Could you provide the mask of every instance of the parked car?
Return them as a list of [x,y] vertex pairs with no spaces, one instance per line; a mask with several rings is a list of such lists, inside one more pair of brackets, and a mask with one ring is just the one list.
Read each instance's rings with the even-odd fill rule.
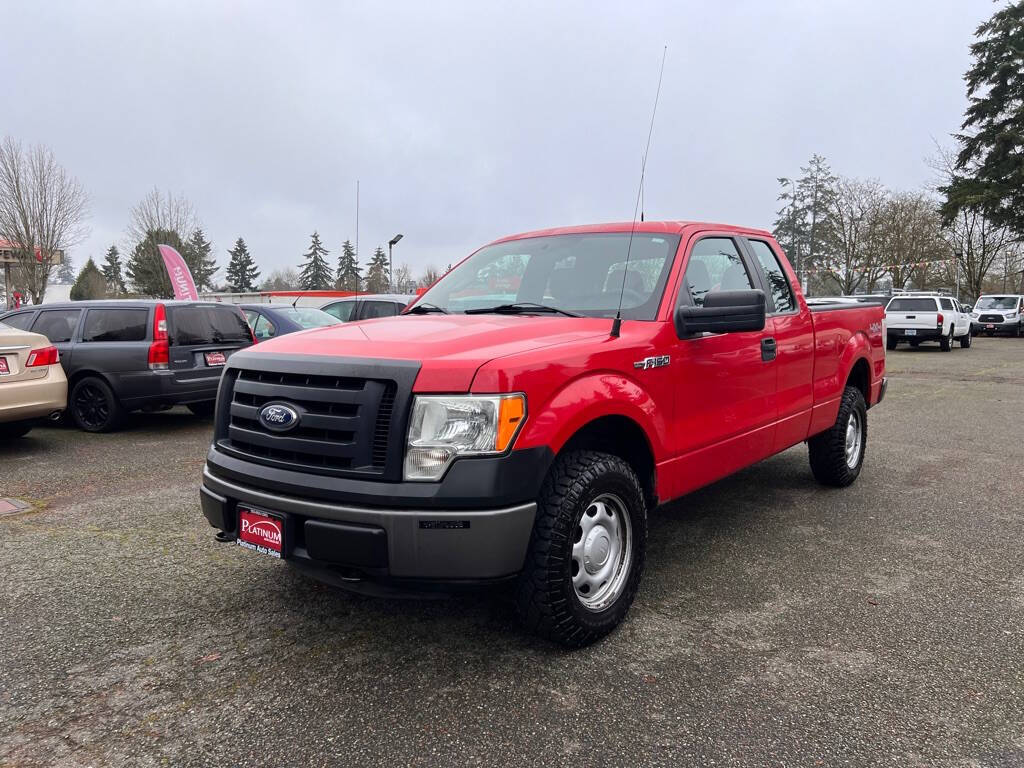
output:
[[972,325],[970,316],[955,297],[922,292],[901,294],[893,297],[885,307],[887,349],[894,350],[900,342],[907,342],[914,348],[924,341],[937,341],[943,351],[950,351],[955,340],[964,348],[970,348],[972,341]]
[[[886,389],[882,306],[853,303],[808,308],[789,264],[771,234],[761,230],[677,222],[643,222],[631,237],[630,224],[567,228],[514,236],[480,249],[440,280],[401,316],[283,336],[235,354],[228,362],[218,398],[215,432],[202,475],[201,509],[212,526],[235,536],[241,546],[279,558],[323,580],[361,591],[441,589],[514,581],[521,616],[534,631],[568,646],[587,645],[622,621],[638,589],[645,560],[648,510],[807,440],[812,473],[823,484],[842,487],[855,482],[864,464],[868,408],[882,401]],[[481,306],[480,296],[497,296],[500,303]]]
[[1020,337],[1024,331],[1024,296],[1011,294],[981,295],[970,313],[974,333],[984,333],[990,336],[1000,333],[1004,333]]
[[324,304],[319,308],[343,322],[347,322],[382,317],[397,316],[416,296],[397,294],[368,294],[349,297],[337,300],[332,300]]
[[307,329],[338,324],[341,320],[317,308],[274,304],[239,304],[252,331],[256,342],[263,341],[281,335]]
[[45,417],[59,417],[67,402],[67,380],[60,364],[58,351],[45,336],[18,329],[0,322],[0,440],[21,437],[30,431],[33,421]]
[[253,343],[252,333],[237,306],[214,303],[145,300],[106,300],[73,302],[33,306],[0,315],[0,322],[45,335],[57,349],[70,388],[68,411],[78,427],[91,433],[116,430],[127,412],[138,410],[160,410],[184,403],[197,415],[211,415],[222,369],[233,352]]

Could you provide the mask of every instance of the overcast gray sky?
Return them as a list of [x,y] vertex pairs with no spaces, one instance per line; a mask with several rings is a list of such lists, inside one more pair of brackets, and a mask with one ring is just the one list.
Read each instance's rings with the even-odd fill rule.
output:
[[963,80],[973,30],[998,7],[988,0],[736,0],[732,2],[278,2],[3,2],[4,43],[0,48],[0,133],[49,145],[92,194],[91,236],[72,253],[77,266],[123,240],[129,208],[155,185],[193,200],[222,267],[234,239],[243,235],[263,271],[297,264],[316,228],[334,257],[343,239],[355,239],[355,185],[361,181],[360,248],[362,261],[398,231],[406,235],[394,255],[418,272],[428,263],[443,266],[496,236],[548,226],[630,219],[663,44],[668,54],[646,185],[647,219],[707,219],[769,228],[775,215],[778,175],[793,175],[814,151],[825,155],[839,174],[877,178],[893,188],[918,188],[931,177],[923,158],[958,127],[965,103]]

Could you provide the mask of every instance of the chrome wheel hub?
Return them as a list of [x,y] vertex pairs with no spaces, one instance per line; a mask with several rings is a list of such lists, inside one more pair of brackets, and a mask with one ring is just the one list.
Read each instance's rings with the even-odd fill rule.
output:
[[863,439],[861,421],[859,413],[855,411],[850,414],[846,428],[845,443],[845,447],[846,459],[848,466],[852,469],[856,467],[859,461]]
[[589,504],[577,526],[572,551],[571,571],[573,588],[581,604],[589,610],[598,611],[605,609],[615,601],[621,593],[628,579],[632,561],[630,535],[630,521],[624,502],[613,494],[602,494]]

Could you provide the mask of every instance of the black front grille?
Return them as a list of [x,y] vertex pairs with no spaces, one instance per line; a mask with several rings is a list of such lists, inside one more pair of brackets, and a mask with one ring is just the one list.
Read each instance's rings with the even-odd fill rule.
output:
[[1002,323],[1004,319],[1002,315],[986,314],[982,314],[979,319],[980,322],[989,323]]
[[[301,365],[280,365],[288,371],[239,368],[227,372],[218,413],[217,446],[229,454],[260,463],[295,470],[371,477],[393,475],[399,471],[404,414],[396,425],[397,404],[407,402],[412,380],[403,366],[392,379],[384,376],[325,375],[322,371],[324,364],[316,364],[316,373],[303,373]],[[259,411],[268,403],[280,403],[291,407],[299,413],[299,425],[284,432],[270,431],[259,422]]]

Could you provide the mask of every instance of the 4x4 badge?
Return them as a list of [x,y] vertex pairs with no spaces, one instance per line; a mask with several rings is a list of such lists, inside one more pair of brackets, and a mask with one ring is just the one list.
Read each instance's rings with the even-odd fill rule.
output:
[[634,368],[643,370],[660,367],[668,366],[670,362],[670,356],[665,355],[663,356],[659,356],[647,357],[640,361],[634,362]]

